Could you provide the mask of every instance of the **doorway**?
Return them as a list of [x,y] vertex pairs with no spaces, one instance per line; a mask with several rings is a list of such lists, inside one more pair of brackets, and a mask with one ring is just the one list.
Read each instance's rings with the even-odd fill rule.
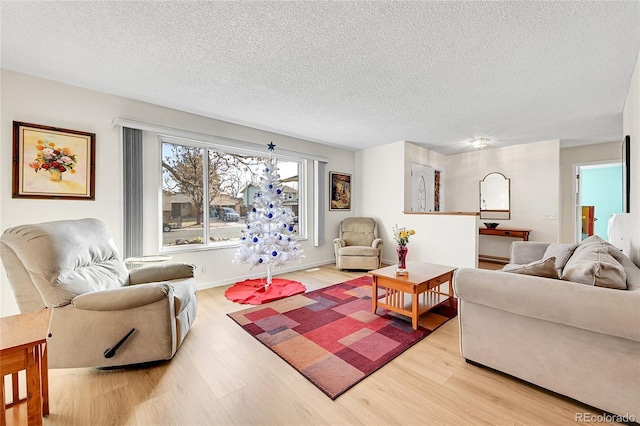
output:
[[411,162],[411,211],[416,212],[440,212],[443,208],[443,195],[444,191],[443,184],[443,172],[426,165]]
[[607,162],[605,163],[576,165],[576,202],[575,241],[579,242],[592,235],[597,235],[604,240],[608,240],[607,228],[609,219],[612,214],[623,212],[622,162]]

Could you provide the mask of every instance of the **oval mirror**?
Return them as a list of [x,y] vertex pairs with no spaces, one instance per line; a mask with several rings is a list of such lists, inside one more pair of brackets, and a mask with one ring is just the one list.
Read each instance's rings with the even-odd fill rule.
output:
[[507,179],[502,173],[494,172],[486,175],[480,183],[480,219],[510,219],[510,179]]

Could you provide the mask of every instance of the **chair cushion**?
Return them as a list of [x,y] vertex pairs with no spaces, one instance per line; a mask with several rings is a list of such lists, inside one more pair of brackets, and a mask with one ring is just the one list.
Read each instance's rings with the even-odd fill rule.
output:
[[342,221],[341,228],[342,238],[345,242],[347,246],[371,246],[374,240],[377,236],[376,233],[376,222],[371,218],[347,218]]
[[69,304],[74,297],[89,292],[121,287],[127,284],[128,272],[118,252],[114,242],[105,224],[97,219],[83,219],[79,220],[67,220],[19,226],[6,230],[1,240],[11,248],[22,262],[47,307],[57,307]]
[[376,257],[380,254],[377,248],[362,246],[346,246],[338,249],[338,256],[369,256]]

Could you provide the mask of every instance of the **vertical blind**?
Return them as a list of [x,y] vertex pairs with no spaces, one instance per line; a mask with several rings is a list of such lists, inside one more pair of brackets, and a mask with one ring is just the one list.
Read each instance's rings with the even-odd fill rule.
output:
[[142,146],[142,130],[123,127],[123,161],[124,169],[123,173],[124,195],[124,258],[143,255],[142,245],[143,237],[143,169]]

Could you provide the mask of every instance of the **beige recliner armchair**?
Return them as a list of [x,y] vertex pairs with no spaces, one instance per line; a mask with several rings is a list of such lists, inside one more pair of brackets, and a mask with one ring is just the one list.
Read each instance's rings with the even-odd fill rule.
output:
[[378,237],[377,224],[374,219],[370,218],[355,217],[345,219],[340,223],[339,237],[333,241],[336,261],[336,267],[339,269],[351,269],[372,270],[380,268],[383,241]]
[[53,309],[48,342],[49,367],[57,368],[119,366],[173,358],[197,315],[196,283],[193,265],[176,263],[151,266],[128,271],[105,224],[96,219],[58,221],[19,226],[6,230],[0,239],[0,255],[21,313],[46,308]]

